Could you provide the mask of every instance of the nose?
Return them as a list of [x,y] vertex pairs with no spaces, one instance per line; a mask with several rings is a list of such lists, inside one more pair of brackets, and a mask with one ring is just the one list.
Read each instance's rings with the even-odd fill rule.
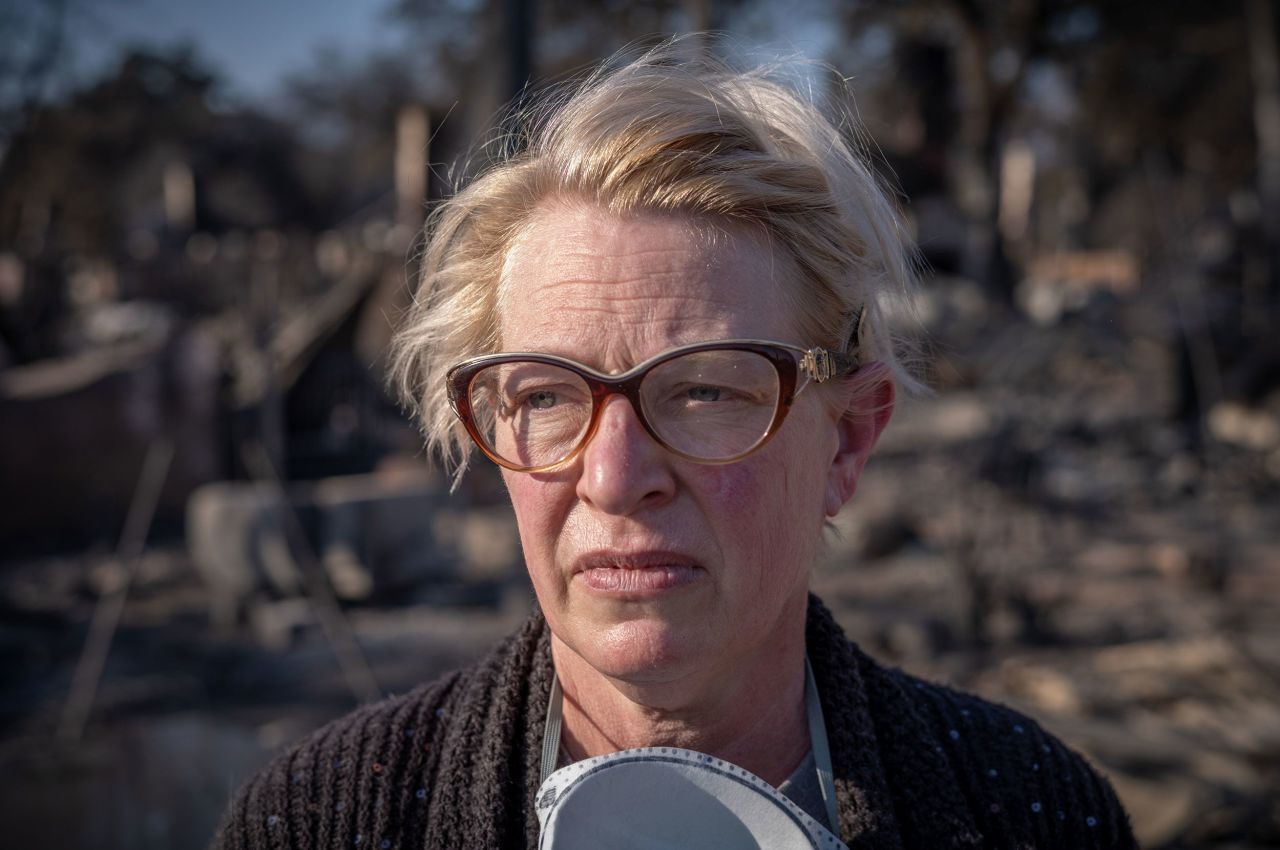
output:
[[595,433],[581,455],[582,470],[577,483],[577,495],[584,502],[605,513],[615,515],[630,515],[641,509],[660,506],[674,496],[675,482],[671,464],[672,458],[646,431],[631,403],[625,397],[614,395],[605,400]]

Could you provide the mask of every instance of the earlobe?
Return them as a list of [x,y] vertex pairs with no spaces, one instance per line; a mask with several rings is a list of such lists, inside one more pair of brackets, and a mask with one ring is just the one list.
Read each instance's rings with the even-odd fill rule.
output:
[[836,423],[838,435],[838,445],[829,470],[824,508],[827,518],[835,517],[854,494],[862,471],[876,442],[891,418],[895,399],[895,386],[889,371],[883,364],[873,362],[860,371],[858,380],[851,382],[842,406],[842,414]]

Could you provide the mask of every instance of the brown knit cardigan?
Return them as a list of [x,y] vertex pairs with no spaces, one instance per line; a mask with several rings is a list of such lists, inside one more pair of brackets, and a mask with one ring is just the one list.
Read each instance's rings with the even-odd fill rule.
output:
[[[540,750],[552,673],[547,625],[538,612],[483,661],[407,693],[360,709],[314,733],[248,781],[230,805],[213,845],[218,850],[344,848],[535,848],[539,837],[533,797],[539,784]],[[921,848],[1135,848],[1129,823],[1110,786],[1082,758],[1016,711],[878,665],[847,639],[822,603],[811,597],[806,644],[821,697],[831,747],[842,839],[854,850]]]

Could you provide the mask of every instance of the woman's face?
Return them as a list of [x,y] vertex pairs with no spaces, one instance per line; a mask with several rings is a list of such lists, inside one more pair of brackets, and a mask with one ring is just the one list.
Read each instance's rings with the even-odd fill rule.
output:
[[[824,388],[812,387],[800,396],[777,435],[758,452],[730,466],[701,465],[673,456],[651,440],[624,397],[609,398],[592,441],[571,464],[547,474],[504,473],[518,522],[525,558],[539,602],[557,638],[603,674],[635,684],[670,682],[689,675],[731,671],[780,638],[794,642],[802,634],[810,567],[831,502],[833,458],[839,453],[838,412],[821,398]],[[672,346],[719,339],[754,338],[811,346],[796,334],[794,317],[778,291],[790,269],[746,230],[709,234],[683,217],[650,215],[617,218],[591,205],[566,203],[542,208],[505,259],[500,302],[501,349],[558,354],[607,373],[620,372]]]

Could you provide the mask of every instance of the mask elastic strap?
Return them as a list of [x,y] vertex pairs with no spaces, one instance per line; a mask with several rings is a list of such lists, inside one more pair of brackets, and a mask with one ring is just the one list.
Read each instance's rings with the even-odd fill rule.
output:
[[840,831],[834,782],[834,774],[824,719],[816,684],[811,665],[806,655],[805,663],[806,673],[806,707],[813,755],[820,789],[826,808],[830,830],[838,836]]
[[559,759],[559,753],[563,715],[563,699],[561,686],[554,670],[544,729],[544,738],[541,757],[540,786],[556,770]]

